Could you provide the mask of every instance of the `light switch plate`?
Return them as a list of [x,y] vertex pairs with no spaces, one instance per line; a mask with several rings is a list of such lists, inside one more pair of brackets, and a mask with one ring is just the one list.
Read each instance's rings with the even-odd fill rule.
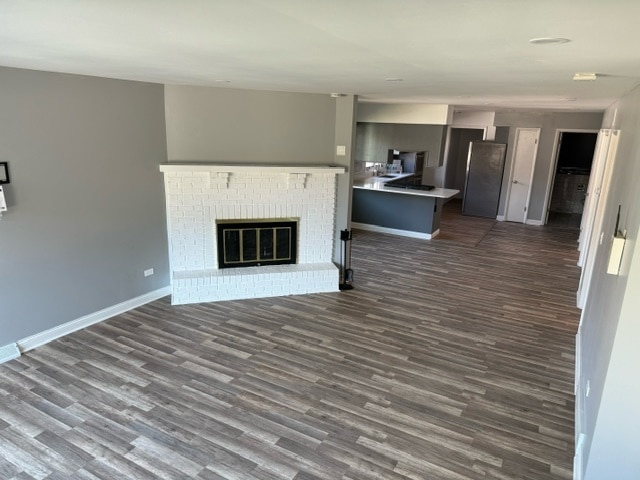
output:
[[7,208],[3,190],[3,189],[0,185],[0,212],[2,212],[7,211]]
[[342,145],[338,145],[336,149],[336,154],[339,156],[345,156],[346,154],[346,146]]
[[620,267],[625,243],[626,239],[621,236],[615,236],[613,239],[607,271],[608,274],[617,275],[619,274]]

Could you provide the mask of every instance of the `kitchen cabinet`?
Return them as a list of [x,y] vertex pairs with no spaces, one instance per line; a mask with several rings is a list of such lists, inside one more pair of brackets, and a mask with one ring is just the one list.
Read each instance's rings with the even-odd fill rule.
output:
[[378,163],[386,163],[389,149],[405,151],[428,151],[425,167],[437,167],[442,165],[447,126],[443,125],[403,124],[374,123],[358,122],[356,129],[356,161]]
[[[352,227],[367,230],[425,239],[431,239],[439,233],[439,229],[442,206],[447,199],[456,195],[460,191],[451,189],[435,188],[428,191],[396,188],[384,186],[386,182],[393,179],[381,177],[367,177],[354,183],[353,189],[352,220]],[[406,178],[413,175],[401,175]]]

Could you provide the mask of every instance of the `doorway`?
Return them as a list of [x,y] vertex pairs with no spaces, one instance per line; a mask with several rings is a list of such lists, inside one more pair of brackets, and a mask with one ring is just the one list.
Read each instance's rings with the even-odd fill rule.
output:
[[581,131],[559,130],[556,142],[555,164],[548,202],[546,223],[573,228],[579,228],[583,214],[597,139],[597,131]]
[[465,186],[469,144],[474,141],[480,141],[484,139],[486,129],[480,128],[449,127],[449,134],[445,164],[444,188],[455,189],[461,191],[455,198],[462,198]]

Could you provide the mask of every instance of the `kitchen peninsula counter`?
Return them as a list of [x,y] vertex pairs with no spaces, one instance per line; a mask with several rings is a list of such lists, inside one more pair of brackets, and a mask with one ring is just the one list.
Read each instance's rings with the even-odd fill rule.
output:
[[446,200],[458,194],[459,190],[439,188],[434,188],[430,190],[421,190],[397,187],[385,186],[387,182],[399,179],[409,179],[414,174],[399,174],[389,178],[382,176],[376,176],[368,177],[354,181],[353,192],[352,227],[367,230],[425,239],[430,239],[438,234],[442,207]]

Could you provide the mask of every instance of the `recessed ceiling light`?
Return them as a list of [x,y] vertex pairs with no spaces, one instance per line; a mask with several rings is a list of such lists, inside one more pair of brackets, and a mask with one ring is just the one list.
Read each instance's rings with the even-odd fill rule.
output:
[[598,78],[596,73],[575,73],[573,77],[574,82],[575,81],[594,81]]
[[557,37],[541,37],[539,38],[534,38],[529,40],[529,43],[539,45],[547,45],[562,44],[570,42],[571,40],[567,38]]
[[386,78],[385,81],[390,82],[402,82],[403,80],[403,78],[395,77],[389,77],[391,78]]
[[341,93],[332,93],[331,92],[330,97],[334,98],[338,98],[347,96],[347,94]]
[[575,97],[568,97],[564,100],[571,102],[577,101],[577,98]]
[[216,83],[230,83],[230,80],[220,79],[215,80]]

